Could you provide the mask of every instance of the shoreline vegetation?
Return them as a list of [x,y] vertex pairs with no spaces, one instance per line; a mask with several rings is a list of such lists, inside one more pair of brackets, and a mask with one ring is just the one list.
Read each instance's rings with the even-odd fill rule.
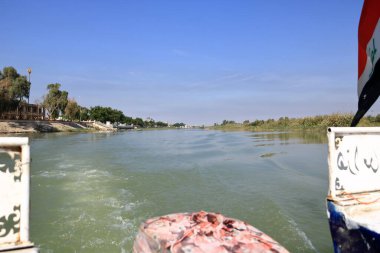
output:
[[[126,115],[120,110],[105,106],[98,105],[87,107],[82,106],[73,98],[69,98],[69,92],[62,89],[61,83],[51,83],[46,86],[46,94],[32,104],[29,103],[31,84],[30,80],[31,68],[28,68],[29,80],[26,75],[21,75],[14,67],[8,66],[0,70],[0,120],[12,122],[8,124],[3,122],[0,126],[0,132],[31,132],[40,131],[39,128],[46,132],[61,131],[76,131],[76,129],[85,129],[81,127],[69,126],[67,122],[82,122],[80,124],[90,121],[97,121],[103,123],[109,122],[141,128],[161,128],[173,126],[174,127],[185,127],[186,123],[178,122],[171,125],[167,122],[160,121],[156,121],[149,117],[144,120],[139,117],[133,118]],[[31,120],[29,121],[18,121],[20,120]],[[39,123],[31,123],[34,121]]]
[[[330,127],[349,127],[354,114],[343,114],[335,113],[335,114],[296,118],[281,117],[278,119],[256,120],[251,122],[246,119],[242,124],[234,121],[225,120],[220,124],[215,123],[213,126],[205,127],[200,127],[203,129],[229,131],[250,131],[254,132],[273,131],[323,131]],[[27,133],[61,132],[92,132],[103,131],[95,127],[92,122],[80,121],[62,121],[56,120],[52,121],[44,120],[0,120],[0,134]],[[380,114],[376,116],[367,116],[362,119],[359,126],[364,127],[373,127],[380,126]],[[153,126],[145,125],[146,126],[137,128],[137,130],[149,130],[156,129],[158,130],[182,128],[182,125],[176,125],[172,127],[152,125]]]
[[[61,84],[57,83],[51,83],[47,85],[47,93],[34,105],[29,103],[30,90],[31,86],[30,77],[31,69],[28,69],[29,77],[20,75],[14,67],[9,66],[0,71],[0,134],[19,133],[52,132],[72,132],[113,131],[112,127],[104,126],[106,122],[118,125],[122,125],[139,129],[161,129],[188,128],[189,126],[184,123],[169,124],[168,122],[156,121],[149,117],[145,120],[138,117],[134,118],[127,116],[121,111],[110,107],[100,106],[99,105],[88,108],[79,105],[74,98],[69,98],[69,92],[61,89]],[[304,130],[324,130],[329,127],[345,127],[350,126],[354,114],[334,113],[335,114],[295,118],[283,117],[277,119],[257,120],[252,121],[246,120],[241,123],[236,122],[232,120],[225,120],[221,123],[216,123],[212,126],[206,127],[200,127],[214,130],[233,131],[281,131]],[[360,121],[359,126],[380,126],[380,113],[376,116],[366,116]],[[28,106],[37,106],[37,108],[43,108],[42,112],[33,117],[33,112],[29,111]],[[103,123],[101,124],[93,124],[94,121]]]
[[[349,114],[333,113],[335,114],[313,116],[296,118],[282,117],[278,119],[256,120],[253,121],[245,120],[242,124],[234,121],[225,120],[220,124],[216,123],[209,129],[229,131],[281,131],[304,130],[324,130],[330,127],[350,127],[354,114]],[[370,116],[363,117],[358,125],[360,127],[371,127],[380,126],[380,113],[376,116]]]

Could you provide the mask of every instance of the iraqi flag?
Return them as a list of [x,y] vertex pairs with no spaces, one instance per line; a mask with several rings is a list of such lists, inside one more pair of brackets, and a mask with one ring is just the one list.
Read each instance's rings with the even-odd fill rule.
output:
[[380,15],[380,0],[365,0],[364,2],[360,19],[358,35],[358,93],[359,99],[358,106],[358,110],[352,121],[351,126],[356,126],[360,120],[375,102],[380,94]]

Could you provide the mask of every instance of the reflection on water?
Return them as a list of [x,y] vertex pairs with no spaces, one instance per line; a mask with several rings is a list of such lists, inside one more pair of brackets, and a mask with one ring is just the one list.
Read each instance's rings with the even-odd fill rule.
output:
[[149,217],[178,212],[206,210],[221,213],[247,222],[269,234],[292,252],[332,252],[331,242],[325,209],[325,198],[327,190],[327,150],[325,133],[311,132],[271,133],[227,132],[200,130],[167,130],[111,133],[63,134],[42,134],[32,135],[32,158],[31,199],[32,203],[31,224],[32,240],[40,246],[42,252],[130,252],[134,237],[141,222]]
[[273,155],[282,154],[286,154],[286,152],[283,152],[279,153],[266,153],[262,155],[260,155],[260,157],[265,158],[269,158],[275,156]]
[[[255,133],[250,136],[256,140],[254,141],[261,142],[267,140],[272,140],[280,141],[284,145],[290,144],[294,142],[305,144],[323,144],[327,143],[327,135],[325,131],[317,130],[314,131],[310,130],[303,131],[281,132],[275,132]],[[269,144],[257,144],[257,146],[266,145],[271,145]]]

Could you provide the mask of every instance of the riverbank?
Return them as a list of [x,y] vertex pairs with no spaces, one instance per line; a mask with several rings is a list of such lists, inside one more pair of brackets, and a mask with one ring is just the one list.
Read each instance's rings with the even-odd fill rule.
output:
[[89,125],[84,122],[80,122],[56,121],[41,121],[19,120],[2,120],[0,123],[0,133],[6,134],[15,133],[26,133],[49,132],[71,132],[90,131],[95,130]]
[[[39,121],[27,120],[0,120],[0,134],[25,133],[38,133],[61,132],[94,132],[98,131],[102,132],[106,131],[107,132],[117,131],[119,130],[110,126],[97,121],[90,122],[84,121],[80,122],[60,121],[51,121],[43,120]],[[135,130],[139,131],[144,130],[144,131],[151,130],[166,130],[173,129],[172,127],[151,127],[147,128],[143,128],[125,129],[126,130]],[[178,129],[180,128],[173,128]]]
[[[337,114],[311,116],[313,117],[294,118],[282,117],[278,119],[256,120],[251,122],[247,120],[242,123],[238,123],[233,121],[229,121],[225,120],[222,124],[216,124],[209,128],[214,130],[233,131],[279,131],[300,130],[325,131],[329,127],[349,127],[353,118],[353,114],[341,114],[335,113]],[[375,116],[369,116],[363,117],[358,126],[365,127],[373,127],[380,126],[380,115]]]

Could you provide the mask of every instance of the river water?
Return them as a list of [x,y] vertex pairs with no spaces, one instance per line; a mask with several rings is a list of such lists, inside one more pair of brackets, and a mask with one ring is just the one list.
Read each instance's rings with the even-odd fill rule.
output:
[[74,134],[62,133],[31,136],[32,171],[31,176],[31,240],[40,247],[42,253],[73,252],[130,252],[140,223],[149,217],[179,212],[189,212],[202,210],[216,212],[245,221],[273,237],[291,252],[333,252],[325,208],[325,199],[328,185],[327,148],[325,133],[286,133],[228,132],[204,130],[159,130],[155,131],[135,131],[112,133],[96,133]]

